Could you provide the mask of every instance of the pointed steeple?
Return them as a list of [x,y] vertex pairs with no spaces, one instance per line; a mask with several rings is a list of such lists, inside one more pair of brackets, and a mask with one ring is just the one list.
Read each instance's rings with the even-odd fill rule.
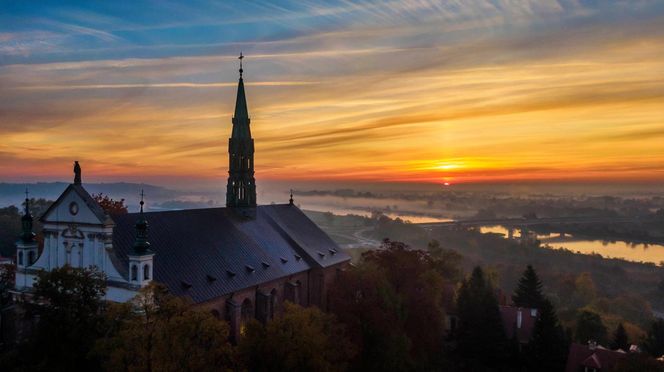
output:
[[239,57],[240,61],[240,76],[238,86],[234,116],[232,119],[233,126],[231,138],[229,140],[229,175],[227,187],[227,207],[256,207],[256,189],[254,175],[254,142],[251,136],[250,123],[243,80],[243,75],[242,60],[244,57],[241,52]]
[[33,231],[33,217],[30,212],[29,205],[30,200],[28,196],[29,194],[26,188],[25,195],[26,193],[25,203],[25,207],[24,214],[21,219],[22,223],[22,229],[21,240],[25,243],[30,243],[34,241],[36,235]]
[[150,244],[148,240],[148,223],[145,217],[143,209],[144,203],[144,194],[142,189],[141,192],[140,210],[139,217],[135,225],[136,234],[136,238],[133,247],[133,253],[138,255],[147,253],[151,253],[150,248]]

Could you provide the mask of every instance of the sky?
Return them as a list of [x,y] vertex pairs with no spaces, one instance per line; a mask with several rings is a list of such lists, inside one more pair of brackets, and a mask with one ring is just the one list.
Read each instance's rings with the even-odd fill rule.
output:
[[224,181],[227,175],[227,141],[237,86],[239,53],[243,52],[246,91],[256,149],[255,159],[257,180],[288,180],[459,183],[526,182],[664,182],[664,1],[503,0],[318,2],[305,0],[270,2],[238,1],[0,1],[0,183],[70,179],[73,160],[80,160],[86,180],[147,182],[166,185]]

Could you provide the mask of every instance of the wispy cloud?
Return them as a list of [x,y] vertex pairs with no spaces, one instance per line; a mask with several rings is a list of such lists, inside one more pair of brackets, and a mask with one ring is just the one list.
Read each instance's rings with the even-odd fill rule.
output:
[[[93,163],[91,172],[120,178],[133,177],[138,168],[144,177],[221,177],[237,78],[237,52],[245,52],[245,80],[257,149],[257,170],[259,178],[314,178],[439,181],[483,181],[513,179],[598,178],[663,178],[664,150],[661,146],[664,90],[664,7],[656,1],[596,3],[569,1],[472,1],[465,2],[300,2],[244,4],[244,11],[218,3],[200,3],[198,8],[170,1],[152,15],[137,5],[137,12],[125,18],[126,8],[104,15],[92,9],[45,10],[43,14],[30,14],[30,19],[46,20],[31,27],[0,30],[0,157],[2,174],[12,177],[28,171],[57,177],[57,162],[73,157]],[[431,167],[451,159],[463,165],[453,169]],[[20,172],[8,164],[24,164]]]

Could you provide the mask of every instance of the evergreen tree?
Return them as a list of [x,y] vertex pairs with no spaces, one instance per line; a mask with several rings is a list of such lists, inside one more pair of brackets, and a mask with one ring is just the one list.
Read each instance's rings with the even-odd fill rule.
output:
[[531,265],[528,265],[521,278],[519,281],[516,291],[512,296],[512,300],[515,306],[529,308],[540,308],[545,301],[544,295],[542,293],[542,284],[534,269]]
[[458,354],[461,358],[462,369],[475,370],[486,368],[499,368],[505,364],[508,359],[508,343],[502,323],[497,300],[490,285],[486,279],[484,273],[480,267],[476,267],[473,271],[470,278],[464,281],[460,289],[458,300],[458,309],[460,325],[458,336]]
[[653,322],[651,326],[643,343],[643,349],[651,355],[656,358],[664,355],[664,320],[658,319],[657,321]]
[[547,371],[559,371],[564,369],[566,359],[568,350],[568,341],[564,330],[560,324],[554,308],[550,301],[544,299],[540,306],[531,339],[527,347],[526,357],[529,365],[532,370]]
[[614,334],[610,347],[614,350],[622,349],[624,351],[628,351],[629,347],[628,337],[625,329],[622,323],[619,323]]
[[575,337],[578,342],[583,343],[593,340],[601,344],[605,344],[607,331],[605,326],[602,321],[601,317],[596,313],[584,310],[577,315]]

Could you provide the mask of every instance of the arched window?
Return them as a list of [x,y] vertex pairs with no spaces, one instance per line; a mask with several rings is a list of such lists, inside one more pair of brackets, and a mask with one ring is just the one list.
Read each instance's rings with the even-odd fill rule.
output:
[[131,270],[131,280],[133,281],[137,281],[138,279],[138,269],[136,265],[132,265]]
[[298,280],[296,282],[296,289],[295,287],[296,293],[296,297],[295,302],[296,304],[304,306],[305,305],[304,300],[304,296],[302,283]]
[[241,318],[243,322],[253,318],[254,314],[254,310],[252,301],[248,298],[243,301],[243,302],[241,306]]
[[28,254],[28,265],[32,265],[35,261],[35,252],[33,251],[29,251]]
[[149,280],[150,278],[150,266],[146,264],[146,265],[143,266],[143,280]]
[[254,317],[254,309],[253,304],[251,300],[247,298],[243,302],[241,306],[240,330],[240,334],[243,335],[245,334],[246,324],[248,321]]
[[18,263],[19,265],[23,265],[23,252],[19,252],[18,255]]

